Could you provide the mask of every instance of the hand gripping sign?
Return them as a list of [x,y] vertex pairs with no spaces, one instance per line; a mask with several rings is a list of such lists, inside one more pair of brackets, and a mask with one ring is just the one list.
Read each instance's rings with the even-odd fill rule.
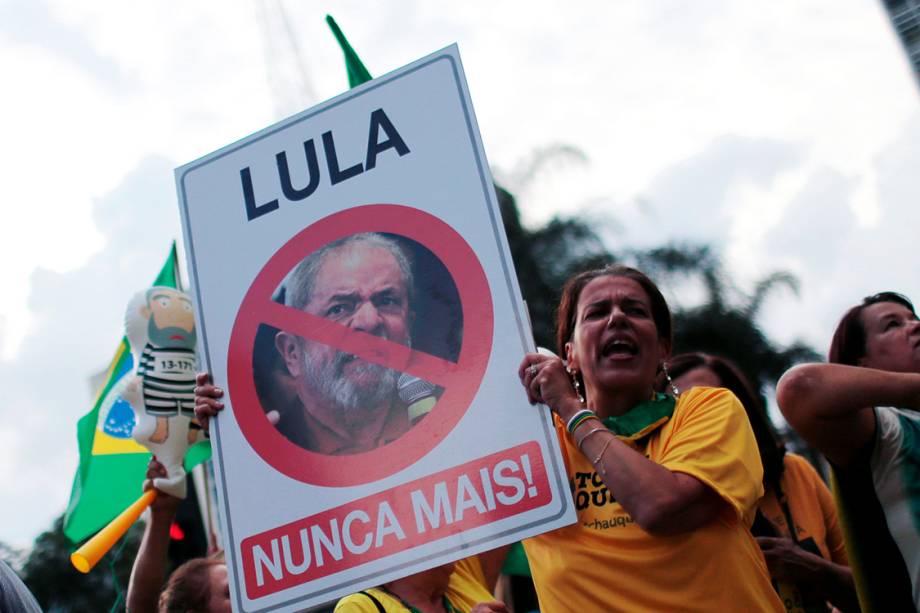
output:
[[[483,270],[469,245],[449,226],[432,215],[401,205],[366,205],[336,213],[304,229],[280,249],[263,268],[245,296],[233,328],[227,367],[231,397],[239,408],[235,414],[242,431],[255,451],[269,464],[291,478],[316,485],[345,486],[377,481],[406,467],[430,451],[460,419],[478,390],[491,350],[493,324],[491,295]],[[402,373],[407,373],[444,389],[435,409],[438,419],[425,419],[392,443],[366,452],[343,456],[310,452],[288,439],[266,418],[267,408],[261,405],[254,378],[253,353],[260,324],[268,325]],[[272,296],[288,274],[307,255],[334,241],[366,232],[387,233],[406,237],[424,245],[446,266],[459,293],[462,310],[463,334],[457,361],[446,360],[273,301]]]
[[448,48],[177,169],[177,182],[205,367],[226,391],[225,408],[211,429],[233,607],[245,611],[295,611],[571,523],[574,511],[550,414],[529,405],[515,373],[522,357],[533,345],[456,48]]

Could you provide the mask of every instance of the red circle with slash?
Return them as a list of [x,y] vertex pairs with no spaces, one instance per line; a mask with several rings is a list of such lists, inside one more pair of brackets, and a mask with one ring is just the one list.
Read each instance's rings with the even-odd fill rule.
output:
[[[493,330],[492,294],[484,271],[471,247],[450,225],[430,214],[404,205],[376,204],[355,207],[323,218],[295,235],[268,260],[256,277],[241,304],[231,334],[228,356],[228,380],[234,415],[247,442],[262,459],[286,476],[313,485],[344,487],[374,482],[404,469],[432,450],[458,423],[478,391],[491,354]],[[306,450],[288,439],[267,419],[256,390],[252,366],[256,335],[263,323],[401,372],[407,372],[445,389],[431,414],[396,440],[370,451],[345,455],[327,455]],[[304,257],[333,241],[362,232],[387,233],[407,237],[429,249],[449,271],[460,297],[463,326],[462,340],[456,361],[446,360],[272,301],[272,295],[284,278]]]

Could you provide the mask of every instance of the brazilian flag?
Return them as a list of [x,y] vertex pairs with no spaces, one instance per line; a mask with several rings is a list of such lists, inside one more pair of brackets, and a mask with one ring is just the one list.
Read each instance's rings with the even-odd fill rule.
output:
[[[74,543],[84,540],[106,525],[140,496],[151,453],[132,438],[135,421],[134,409],[117,393],[119,380],[133,372],[135,367],[128,339],[123,336],[98,391],[92,409],[76,423],[80,462],[73,483],[71,495],[64,522],[64,533]],[[153,284],[179,289],[178,262],[175,243],[173,243],[170,254]],[[186,455],[186,470],[210,457],[210,442],[204,441],[193,446]]]

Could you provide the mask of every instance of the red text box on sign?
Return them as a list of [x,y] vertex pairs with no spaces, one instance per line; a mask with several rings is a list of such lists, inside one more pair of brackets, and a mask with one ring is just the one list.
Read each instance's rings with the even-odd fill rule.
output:
[[539,445],[535,442],[529,442],[346,504],[244,539],[241,544],[246,593],[250,599],[259,598],[369,562],[549,504],[551,493],[545,465]]

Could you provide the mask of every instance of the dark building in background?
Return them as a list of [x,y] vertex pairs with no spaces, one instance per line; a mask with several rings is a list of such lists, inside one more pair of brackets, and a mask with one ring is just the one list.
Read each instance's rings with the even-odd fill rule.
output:
[[888,12],[890,19],[897,34],[904,46],[918,86],[920,86],[920,0],[883,0],[883,4]]

